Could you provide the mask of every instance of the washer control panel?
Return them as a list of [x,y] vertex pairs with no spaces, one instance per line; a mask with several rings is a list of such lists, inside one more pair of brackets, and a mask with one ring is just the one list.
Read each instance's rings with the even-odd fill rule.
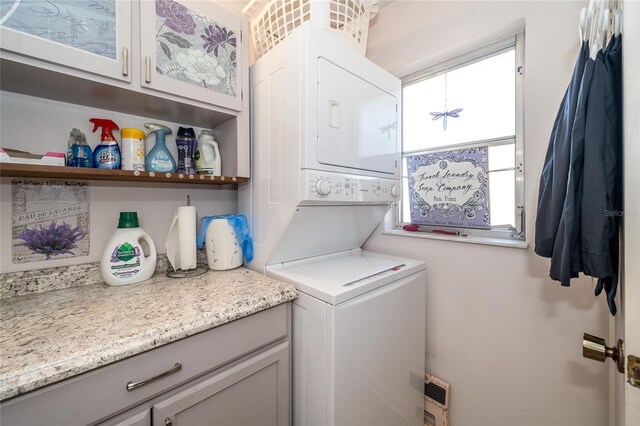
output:
[[302,188],[302,196],[304,200],[343,202],[394,202],[399,200],[401,193],[400,181],[395,179],[389,179],[323,172],[312,170],[303,170]]

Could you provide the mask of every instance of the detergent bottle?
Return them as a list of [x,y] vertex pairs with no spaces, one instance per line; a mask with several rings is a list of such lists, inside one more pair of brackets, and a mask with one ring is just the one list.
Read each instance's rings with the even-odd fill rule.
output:
[[[108,242],[101,258],[100,269],[103,280],[110,285],[126,285],[146,280],[152,277],[155,271],[157,260],[157,253],[153,240],[139,225],[137,212],[120,212],[118,227]],[[142,242],[146,243],[149,254],[145,254]]]
[[152,123],[145,123],[144,125],[149,131],[146,137],[148,138],[152,133],[155,133],[156,140],[153,149],[146,155],[145,162],[145,169],[149,172],[176,172],[176,163],[166,145],[165,136],[172,133],[172,130],[168,127],[160,124]]
[[198,174],[221,176],[221,158],[218,145],[213,136],[213,131],[204,129],[201,133],[198,139],[198,147],[195,155],[196,163],[196,170]]
[[94,124],[93,131],[94,133],[100,127],[102,128],[100,144],[94,149],[94,167],[101,169],[120,169],[121,161],[121,156],[118,144],[112,133],[113,128],[117,130],[120,128],[111,120],[107,119],[91,118],[90,121]]
[[176,145],[178,153],[177,173],[188,174],[192,175],[196,173],[195,166],[195,162],[194,158],[197,146],[197,141],[194,130],[193,128],[189,128],[179,127],[176,138]]

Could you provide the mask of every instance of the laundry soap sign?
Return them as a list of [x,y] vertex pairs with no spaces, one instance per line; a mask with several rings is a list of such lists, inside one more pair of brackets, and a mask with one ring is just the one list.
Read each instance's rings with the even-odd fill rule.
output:
[[12,200],[12,263],[22,263],[54,260],[72,257],[87,256],[90,248],[89,233],[89,188],[86,183],[74,181],[48,180],[14,179],[11,184]]
[[407,157],[411,223],[416,224],[478,228],[489,228],[488,189],[488,146],[459,150],[416,155]]

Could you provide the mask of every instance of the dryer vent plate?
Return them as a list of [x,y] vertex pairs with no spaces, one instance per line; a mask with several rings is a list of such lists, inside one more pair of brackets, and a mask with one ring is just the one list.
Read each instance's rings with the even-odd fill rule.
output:
[[449,396],[450,384],[439,378],[425,373],[425,383],[424,388],[425,400],[431,402],[437,406],[447,410],[449,403]]

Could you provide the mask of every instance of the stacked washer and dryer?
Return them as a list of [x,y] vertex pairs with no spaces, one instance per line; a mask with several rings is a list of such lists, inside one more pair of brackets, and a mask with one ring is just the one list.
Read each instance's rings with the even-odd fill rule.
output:
[[423,384],[425,356],[425,266],[422,262],[361,250],[361,246],[380,224],[388,210],[399,200],[401,187],[400,120],[400,81],[365,58],[355,43],[343,34],[305,22],[254,63],[250,71],[252,132],[252,171],[250,184],[239,188],[240,212],[248,216],[254,243],[254,260],[246,266],[293,285],[299,290],[299,298],[294,301],[292,317],[293,368],[292,397],[294,425],[423,425]]

